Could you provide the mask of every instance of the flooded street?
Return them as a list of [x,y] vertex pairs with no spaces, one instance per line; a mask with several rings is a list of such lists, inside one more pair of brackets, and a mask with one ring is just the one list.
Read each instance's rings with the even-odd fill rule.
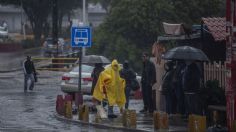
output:
[[62,73],[61,72],[39,71],[38,81],[35,86],[34,90],[27,93],[23,93],[23,74],[20,70],[16,72],[6,73],[0,73],[0,131],[3,132],[7,131],[18,132],[33,132],[38,131],[47,132],[51,131],[76,132],[90,131],[88,132],[103,131],[116,131],[114,130],[108,130],[100,129],[88,126],[83,126],[76,124],[61,121],[57,120],[55,116],[54,117],[55,112],[55,108],[56,96],[61,93],[59,85]]

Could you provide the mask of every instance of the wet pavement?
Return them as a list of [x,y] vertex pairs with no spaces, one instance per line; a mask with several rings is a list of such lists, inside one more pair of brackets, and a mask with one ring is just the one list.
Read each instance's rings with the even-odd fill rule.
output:
[[[4,73],[0,73],[0,132],[33,132],[37,131],[41,132],[50,132],[54,131],[59,132],[83,132],[87,131],[91,132],[100,131],[108,132],[109,130],[104,129],[100,128],[95,128],[91,126],[85,126],[78,124],[70,123],[58,120],[55,116],[55,108],[56,96],[61,93],[59,85],[62,73],[63,72],[38,71],[40,75],[39,76],[39,81],[32,92],[24,93],[23,90],[23,75],[22,71],[15,71],[17,72]],[[117,131],[116,129],[112,131]]]
[[1,60],[0,67],[0,72],[9,72],[19,70],[23,67],[22,66],[23,62],[27,55],[30,55],[35,57],[36,56],[42,56],[42,49],[39,47],[30,49],[25,50],[21,50],[12,52],[0,52],[0,62]]
[[[119,130],[130,131],[138,131],[149,132],[154,131],[153,118],[153,114],[147,113],[139,113],[139,111],[143,108],[143,104],[142,100],[136,100],[132,99],[131,101],[130,99],[130,105],[129,109],[131,110],[135,110],[136,112],[136,116],[137,122],[136,128],[128,128],[123,126],[122,121],[122,116],[118,107],[119,106],[115,106],[114,109],[114,113],[119,116],[118,117],[113,119],[102,119],[98,124],[95,120],[96,116],[96,112],[90,112],[89,115],[89,123],[87,123],[88,124],[93,126],[97,126],[110,128],[114,128]],[[186,120],[183,119],[176,115],[170,115],[169,120],[169,129],[166,131],[183,132],[187,131],[187,124]],[[83,123],[87,124],[86,123],[82,121],[78,120],[78,115],[73,115],[72,119],[68,119],[63,116],[59,115],[56,115],[59,119],[67,121],[74,122],[79,124]],[[91,105],[87,102],[83,103],[88,106],[90,106]],[[105,111],[107,111],[107,109],[109,108],[105,107]]]
[[[26,54],[30,54],[34,56],[38,56],[41,52],[35,49],[18,54],[0,54],[0,60],[6,61],[0,64],[0,84],[0,132],[27,132],[32,132],[36,131],[49,132],[53,131],[58,132],[58,131],[67,132],[100,132],[98,131],[107,132],[111,131],[116,132],[128,131],[126,130],[119,130],[111,128],[98,127],[94,127],[91,125],[85,125],[78,123],[72,122],[68,122],[64,120],[58,119],[55,113],[56,112],[55,107],[56,98],[58,94],[63,94],[60,89],[60,82],[61,76],[64,72],[43,71],[39,71],[38,81],[35,86],[34,90],[27,93],[23,93],[23,73],[20,69],[21,69],[22,60]],[[148,131],[153,131],[153,124],[152,115],[142,114],[137,114],[137,128],[141,130]],[[143,108],[143,104],[141,100],[131,100],[130,109],[135,109],[137,113],[139,110]],[[176,129],[184,130],[186,127],[170,126],[170,130],[178,130]],[[91,103],[90,97],[86,97],[87,103]],[[113,123],[113,125],[122,127],[120,122],[120,124]],[[74,120],[77,120],[78,116],[74,116]]]

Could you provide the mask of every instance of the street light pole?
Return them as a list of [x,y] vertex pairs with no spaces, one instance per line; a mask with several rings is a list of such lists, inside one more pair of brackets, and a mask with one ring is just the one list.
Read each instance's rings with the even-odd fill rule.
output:
[[[87,26],[86,15],[86,0],[83,0],[83,23],[84,25],[82,26]],[[83,56],[85,56],[86,52],[86,48],[85,47],[81,50],[83,50],[82,55]]]
[[55,45],[56,43],[57,47],[57,52],[56,56],[58,56],[58,0],[53,0],[52,3],[53,1],[52,6],[52,23],[53,27],[52,32],[53,44]]
[[[78,86],[79,94],[81,91],[81,78],[82,64],[82,59],[84,55],[83,50],[83,49],[81,46],[79,49],[79,81],[78,85],[80,86]],[[83,0],[83,25],[84,27],[86,25],[85,14],[86,16],[85,12],[86,14],[85,10],[86,6],[85,8],[86,3],[85,0]]]

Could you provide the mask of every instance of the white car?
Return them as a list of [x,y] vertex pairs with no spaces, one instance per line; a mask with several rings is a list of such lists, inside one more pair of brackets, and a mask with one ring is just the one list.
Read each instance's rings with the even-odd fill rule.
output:
[[[63,74],[62,79],[61,85],[61,90],[66,93],[71,93],[78,92],[78,86],[79,70],[79,66],[76,66],[76,67],[72,69],[73,70],[67,73]],[[83,94],[91,94],[92,81],[91,74],[94,68],[93,66],[86,65],[82,65],[81,80],[81,92],[83,92]]]
[[[79,66],[76,66],[73,70],[67,73],[63,74],[62,79],[60,86],[61,86],[61,90],[66,93],[71,93],[78,92],[78,78],[79,78],[78,74],[79,70]],[[82,70],[81,77],[82,75],[81,84],[81,92],[83,92],[83,94],[90,95],[91,95],[92,80],[94,80],[91,78],[91,74],[94,68],[93,66],[86,65],[82,65]],[[141,80],[141,76],[138,76],[136,72],[136,77],[140,85]],[[110,65],[106,65],[105,68],[106,68]],[[131,95],[133,93],[132,91]],[[122,68],[122,65],[121,66]],[[141,88],[141,85],[140,86]]]

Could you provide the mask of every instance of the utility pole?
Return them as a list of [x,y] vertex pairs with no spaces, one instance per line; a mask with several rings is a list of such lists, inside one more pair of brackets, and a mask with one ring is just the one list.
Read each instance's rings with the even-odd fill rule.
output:
[[234,123],[234,122],[236,119],[236,81],[235,83],[236,77],[236,13],[235,15],[236,9],[236,1],[234,0],[226,0],[226,35],[226,62],[225,60],[226,66],[226,87],[225,91],[226,99],[226,107],[227,121],[228,131],[231,132],[235,132]]
[[[84,55],[83,49],[85,48],[79,47],[79,79],[78,86],[79,84],[78,89],[80,93],[81,91],[81,78],[82,64],[82,59]],[[85,20],[85,10],[86,6],[85,8],[86,3],[85,5],[85,0],[83,0],[83,25],[81,26],[85,26],[86,21]]]
[[[86,0],[83,0],[83,26],[87,26],[86,15]],[[85,56],[86,52],[86,48],[85,47],[81,50],[83,50],[82,55],[83,56]]]
[[53,4],[52,2],[52,34],[53,44],[56,45],[57,45],[57,52],[56,56],[58,56],[58,0],[52,0]]

